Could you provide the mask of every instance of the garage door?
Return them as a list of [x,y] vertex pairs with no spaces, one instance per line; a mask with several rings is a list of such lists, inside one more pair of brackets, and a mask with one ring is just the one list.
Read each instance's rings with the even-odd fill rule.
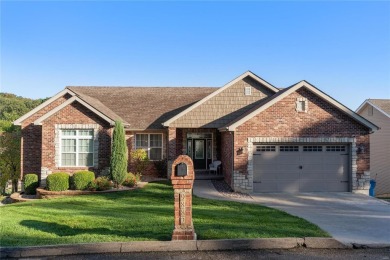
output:
[[255,145],[256,148],[253,155],[254,192],[340,192],[349,191],[349,156],[348,152],[349,150],[347,145],[320,145],[316,144],[310,145],[270,145]]

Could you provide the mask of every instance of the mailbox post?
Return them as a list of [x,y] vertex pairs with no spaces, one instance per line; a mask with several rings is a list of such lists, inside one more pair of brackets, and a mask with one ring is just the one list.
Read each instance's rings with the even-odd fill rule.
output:
[[181,155],[172,163],[172,168],[171,181],[173,186],[174,192],[174,212],[175,216],[174,223],[175,224],[172,236],[172,240],[196,240],[196,234],[194,230],[192,218],[192,191],[194,179],[194,168],[192,159],[186,155]]

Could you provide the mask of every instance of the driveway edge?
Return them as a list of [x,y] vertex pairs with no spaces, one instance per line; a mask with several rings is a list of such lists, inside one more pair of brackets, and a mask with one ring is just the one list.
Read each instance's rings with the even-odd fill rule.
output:
[[352,245],[345,245],[332,238],[324,238],[309,237],[305,238],[284,238],[250,239],[236,239],[214,240],[169,241],[145,241],[123,242],[94,243],[84,244],[71,244],[61,245],[39,246],[17,247],[0,247],[0,254],[1,258],[20,258],[50,256],[72,255],[83,254],[113,253],[144,252],[179,251],[203,251],[226,250],[246,250],[269,249],[290,249],[298,247],[319,248],[326,248],[339,249],[352,248]]

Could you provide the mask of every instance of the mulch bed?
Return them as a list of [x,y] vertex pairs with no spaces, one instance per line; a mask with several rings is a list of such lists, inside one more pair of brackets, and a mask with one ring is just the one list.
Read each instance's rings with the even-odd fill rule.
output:
[[234,192],[231,188],[225,181],[221,180],[211,180],[216,190],[224,196],[226,197],[235,198],[251,198],[251,196],[250,195],[238,192]]

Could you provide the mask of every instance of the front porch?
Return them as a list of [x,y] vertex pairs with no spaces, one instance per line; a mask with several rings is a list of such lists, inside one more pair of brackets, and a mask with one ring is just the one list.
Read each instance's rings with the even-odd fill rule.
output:
[[[222,172],[223,164],[219,167],[218,172],[210,171],[209,165],[215,161],[221,161],[221,137],[220,133],[216,128],[168,128],[168,154],[169,166],[177,156],[185,154],[193,159],[195,171],[195,178],[200,180],[223,179],[223,174]],[[171,170],[169,169],[169,175]]]

